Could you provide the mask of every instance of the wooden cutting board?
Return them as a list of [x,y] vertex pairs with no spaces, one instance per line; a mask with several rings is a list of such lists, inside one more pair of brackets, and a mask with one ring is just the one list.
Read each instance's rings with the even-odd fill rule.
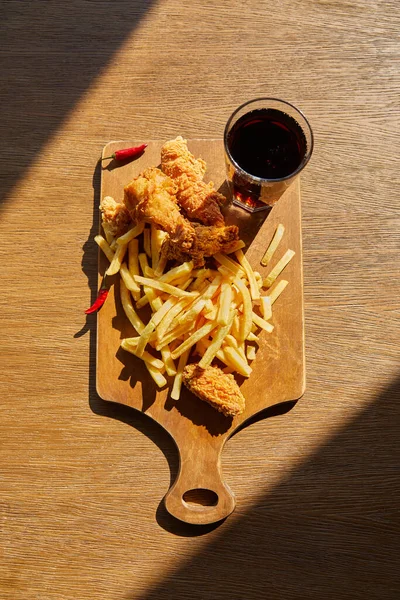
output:
[[[288,280],[289,284],[273,307],[273,333],[262,332],[256,358],[251,364],[253,371],[249,379],[240,378],[238,382],[246,399],[246,408],[244,413],[232,419],[224,416],[194,396],[183,386],[180,401],[171,400],[169,393],[171,386],[161,390],[157,388],[141,360],[120,349],[120,339],[136,335],[124,314],[120,300],[118,285],[112,287],[106,303],[98,313],[97,330],[97,392],[103,400],[122,403],[146,413],[166,429],[175,441],[180,454],[180,469],[176,480],[166,495],[165,504],[168,511],[177,518],[188,523],[205,524],[216,522],[226,517],[235,509],[235,498],[223,480],[221,470],[221,452],[226,441],[238,427],[255,414],[275,404],[300,398],[305,388],[304,324],[300,187],[298,179],[285,193],[271,210],[252,214],[232,205],[225,210],[226,223],[237,223],[240,228],[240,235],[247,245],[244,251],[253,268],[265,276],[289,247],[297,253],[279,278]],[[162,141],[149,142],[146,152],[139,158],[124,165],[103,161],[101,196],[109,195],[122,202],[124,186],[146,167],[159,165]],[[216,188],[226,194],[224,154],[222,140],[190,140],[188,146],[195,156],[203,158],[207,164],[206,181],[213,181]],[[268,268],[262,268],[260,261],[279,222],[285,226],[285,235]],[[211,507],[184,501],[185,492],[199,489],[212,490],[215,501]],[[103,150],[103,157],[111,155],[114,151],[142,143],[133,141],[110,142]],[[108,266],[107,259],[99,253],[99,282]]]

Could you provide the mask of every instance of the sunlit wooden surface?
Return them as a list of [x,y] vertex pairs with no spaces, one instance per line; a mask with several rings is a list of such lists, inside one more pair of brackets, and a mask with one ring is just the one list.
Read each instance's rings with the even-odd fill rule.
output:
[[[10,600],[288,599],[394,600],[400,596],[398,547],[399,447],[399,149],[399,7],[395,0],[223,2],[132,1],[51,3],[40,0],[34,3],[6,2],[2,10],[1,169],[0,230],[1,234],[0,515],[0,598]],[[316,144],[313,157],[302,178],[307,378],[307,390],[302,400],[286,414],[273,414],[241,431],[228,442],[223,455],[224,476],[238,498],[235,514],[217,527],[197,528],[174,521],[159,504],[177,470],[177,455],[171,439],[154,423],[129,408],[104,404],[95,393],[95,318],[84,319],[97,282],[97,251],[92,238],[96,229],[100,170],[96,167],[103,145],[113,139],[167,139],[173,136],[218,138],[231,111],[243,101],[262,95],[287,99],[304,110],[314,129]]]

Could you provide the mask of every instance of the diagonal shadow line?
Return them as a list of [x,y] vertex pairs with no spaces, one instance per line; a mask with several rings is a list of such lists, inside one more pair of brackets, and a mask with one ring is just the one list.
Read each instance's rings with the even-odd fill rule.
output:
[[[172,598],[248,600],[263,598],[280,599],[331,600],[397,600],[400,596],[399,521],[400,462],[400,376],[358,415],[271,490],[265,493],[245,515],[226,524],[210,542],[201,548],[200,552],[187,560],[144,595],[139,600],[168,600]],[[125,596],[126,600],[138,600],[138,596],[134,593]]]
[[0,206],[49,137],[56,131],[77,102],[151,7],[155,0],[115,0],[111,3],[100,0],[72,0],[67,3],[49,2],[45,0],[35,0],[31,2],[8,1],[2,5],[2,60],[0,64],[0,78],[3,83],[0,92],[0,113],[7,116],[0,124],[0,131],[4,152],[1,159]]

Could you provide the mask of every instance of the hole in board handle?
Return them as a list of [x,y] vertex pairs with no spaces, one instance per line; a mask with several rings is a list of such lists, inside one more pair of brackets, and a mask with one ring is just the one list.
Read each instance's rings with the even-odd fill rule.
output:
[[195,508],[201,506],[208,507],[212,507],[217,505],[218,501],[218,495],[214,491],[207,489],[199,488],[186,491],[183,495],[183,499],[186,504],[190,507]]

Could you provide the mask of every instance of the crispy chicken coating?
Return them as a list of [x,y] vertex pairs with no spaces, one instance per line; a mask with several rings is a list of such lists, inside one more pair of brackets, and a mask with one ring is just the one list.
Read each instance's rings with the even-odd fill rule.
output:
[[162,246],[162,254],[166,256],[168,260],[175,260],[182,262],[193,260],[196,269],[205,264],[205,258],[210,257],[219,252],[229,253],[239,238],[239,231],[236,225],[216,227],[218,226],[207,226],[196,223],[192,223],[195,235],[193,242],[190,248],[184,249],[177,243],[170,239],[167,239]]
[[202,181],[206,168],[206,163],[201,159],[196,159],[188,149],[186,141],[179,135],[176,139],[166,142],[161,149],[161,165],[162,171],[172,178],[177,186],[177,201],[184,210],[189,219],[195,219],[206,225],[224,226],[224,219],[219,206],[227,201],[224,196],[216,191],[212,182],[208,184]]
[[130,213],[124,204],[116,202],[111,196],[106,196],[100,201],[100,206],[103,228],[113,236],[118,237],[127,231],[128,228],[132,221]]
[[192,245],[194,238],[194,229],[180,212],[176,202],[176,186],[172,179],[157,168],[153,167],[147,169],[124,188],[124,202],[131,215],[132,219],[139,223],[143,221],[154,224],[168,233],[172,242],[182,247],[183,251],[188,250]]
[[220,368],[211,366],[202,369],[196,364],[191,364],[186,366],[183,372],[183,382],[189,390],[202,400],[208,403],[226,416],[234,416],[242,413],[245,408],[245,399],[232,374],[225,374]]

